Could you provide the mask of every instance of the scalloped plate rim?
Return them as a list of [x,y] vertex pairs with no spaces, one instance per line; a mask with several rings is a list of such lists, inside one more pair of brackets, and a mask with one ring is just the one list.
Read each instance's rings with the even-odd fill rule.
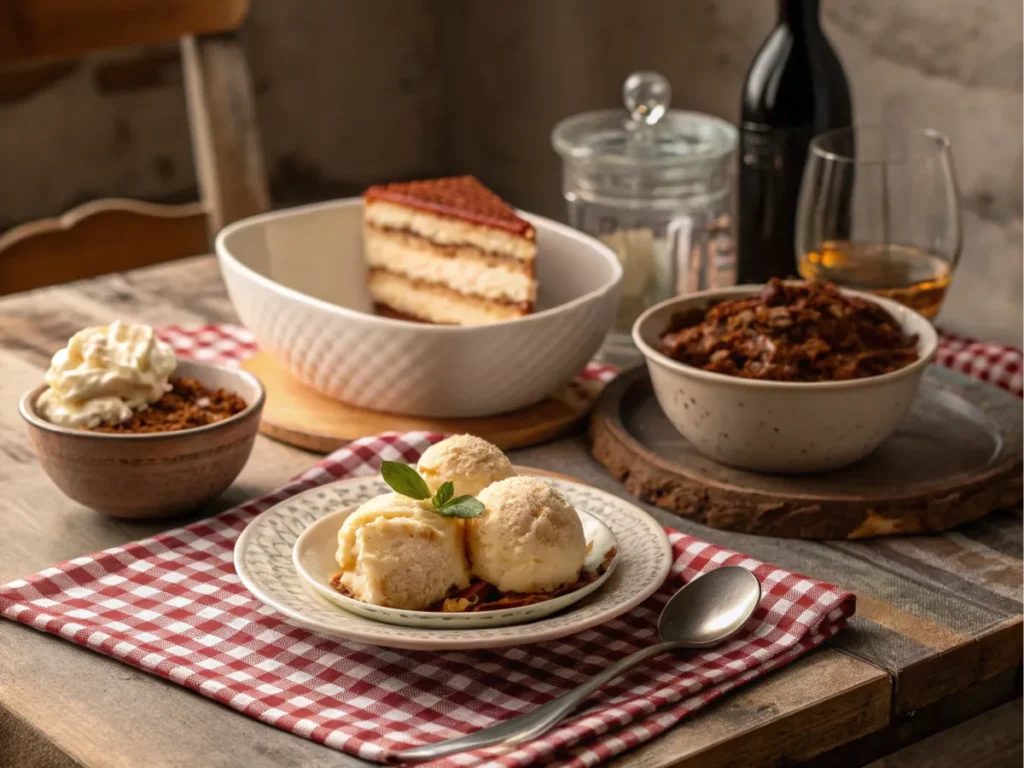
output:
[[[654,594],[668,576],[673,562],[671,545],[660,523],[634,503],[577,480],[555,476],[543,470],[536,470],[537,474],[556,483],[591,493],[644,525],[657,541],[657,569],[643,587],[597,613],[574,623],[558,622],[562,615],[507,627],[482,629],[467,628],[446,630],[400,627],[366,619],[332,606],[332,612],[352,619],[353,626],[340,627],[322,622],[281,602],[265,592],[244,561],[259,522],[279,512],[280,508],[333,487],[355,486],[367,482],[382,482],[379,475],[361,476],[331,482],[305,490],[271,506],[248,522],[235,544],[233,562],[239,580],[255,599],[284,616],[294,625],[325,635],[368,645],[410,650],[445,651],[499,648],[554,640],[598,626],[626,613]],[[293,570],[290,545],[287,557],[289,571],[294,574],[306,600],[326,607],[327,601],[310,590]],[[619,551],[615,576],[621,580],[629,565],[625,545]],[[618,589],[610,578],[605,584],[605,590]],[[622,536],[617,536],[619,543],[624,544]],[[595,593],[587,602],[599,596]],[[391,631],[384,635],[382,628]]]

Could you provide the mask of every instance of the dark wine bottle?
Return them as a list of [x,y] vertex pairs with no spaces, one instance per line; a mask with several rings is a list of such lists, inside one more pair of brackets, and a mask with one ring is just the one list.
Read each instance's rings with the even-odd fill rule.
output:
[[819,0],[778,0],[778,23],[759,50],[745,79],[742,102],[737,257],[737,278],[739,283],[761,283],[772,277],[796,276],[795,219],[798,195],[811,137],[827,131],[851,125],[852,109],[848,83],[841,64],[820,25]]

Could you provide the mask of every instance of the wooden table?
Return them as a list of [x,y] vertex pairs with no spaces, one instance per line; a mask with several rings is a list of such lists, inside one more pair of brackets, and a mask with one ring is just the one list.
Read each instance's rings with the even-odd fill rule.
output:
[[[735,550],[843,585],[858,594],[858,614],[851,627],[824,648],[711,707],[654,742],[615,761],[622,766],[752,766],[802,762],[824,766],[858,765],[1017,697],[1021,687],[1021,512],[998,512],[983,521],[943,536],[827,544],[753,537],[710,530],[649,507],[656,518]],[[360,761],[252,720],[172,684],[56,638],[8,621],[0,621],[0,764],[16,766],[219,766],[352,766]],[[0,583],[23,576],[59,561],[150,535],[171,525],[108,520],[65,499],[37,466],[15,406],[20,394],[38,382],[51,354],[77,329],[119,318],[159,326],[235,319],[213,259],[204,257],[0,299]],[[210,514],[270,489],[315,461],[316,456],[261,437],[244,472],[225,496],[203,514]],[[561,472],[623,496],[622,488],[591,459],[583,435],[515,453],[514,461]]]

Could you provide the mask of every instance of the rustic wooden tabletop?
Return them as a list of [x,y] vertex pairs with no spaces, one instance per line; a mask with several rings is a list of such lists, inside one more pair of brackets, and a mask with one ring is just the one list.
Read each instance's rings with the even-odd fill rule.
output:
[[[850,627],[826,647],[714,705],[647,746],[616,760],[620,766],[743,766],[803,763],[826,766],[860,765],[1020,696],[1022,649],[1022,524],[1020,511],[1002,511],[943,536],[828,543],[763,538],[711,530],[648,507],[659,520],[716,543],[849,588],[858,595],[858,613]],[[0,621],[0,754],[4,765],[170,766],[330,766],[358,764],[357,760],[259,723],[165,681],[14,622]],[[0,584],[59,561],[143,537],[182,523],[140,523],[106,519],[65,499],[37,466],[15,406],[20,394],[38,383],[52,353],[76,330],[118,317],[155,326],[235,320],[213,258],[201,258],[0,298]],[[245,472],[223,498],[197,515],[208,515],[272,488],[315,461],[315,455],[260,437]],[[514,461],[567,474],[621,496],[625,491],[590,457],[585,437],[579,435],[514,453]],[[1006,716],[1002,717],[997,761],[1006,757]],[[1012,756],[1020,763],[1019,727]]]

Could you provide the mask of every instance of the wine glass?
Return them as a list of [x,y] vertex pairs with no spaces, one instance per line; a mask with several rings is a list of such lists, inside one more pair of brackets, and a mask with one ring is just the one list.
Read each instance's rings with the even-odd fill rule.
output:
[[961,205],[949,138],[934,130],[908,130],[876,124],[829,131],[811,140],[797,209],[796,253],[799,272],[805,278],[826,280],[847,288],[863,290],[894,299],[932,319],[940,310],[962,249]]

